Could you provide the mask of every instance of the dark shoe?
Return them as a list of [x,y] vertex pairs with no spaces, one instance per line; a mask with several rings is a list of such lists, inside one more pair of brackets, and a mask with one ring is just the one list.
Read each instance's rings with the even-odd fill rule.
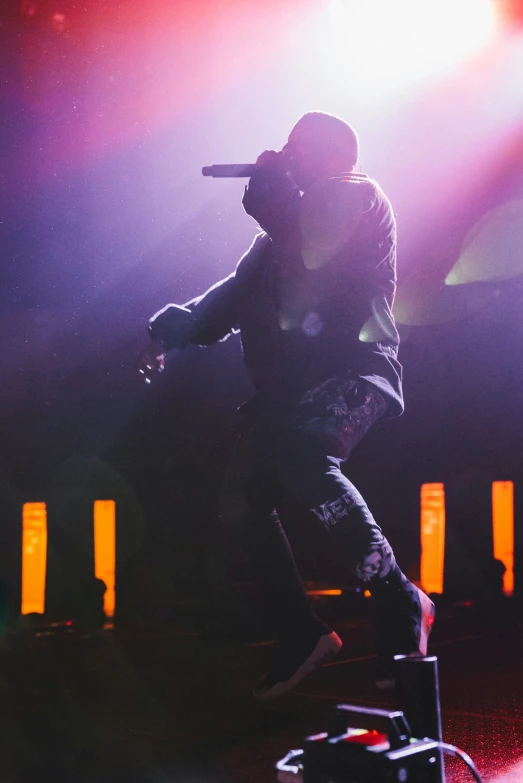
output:
[[414,654],[423,657],[427,655],[428,639],[431,632],[435,617],[435,606],[425,593],[409,582],[405,587],[390,595],[380,608],[378,619],[380,625],[378,639],[378,655],[375,685],[380,689],[393,688],[395,684],[394,677],[394,656],[402,654]]
[[254,689],[253,694],[257,699],[264,700],[277,697],[295,687],[301,680],[320,666],[335,657],[342,647],[342,641],[334,631],[315,638],[312,642],[293,649],[287,648],[281,648],[274,666],[268,675],[264,676],[260,685]]

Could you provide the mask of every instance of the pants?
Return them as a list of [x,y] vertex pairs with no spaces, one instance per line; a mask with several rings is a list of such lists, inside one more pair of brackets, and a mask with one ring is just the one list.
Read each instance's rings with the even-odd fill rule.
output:
[[331,631],[314,613],[305,591],[290,547],[276,510],[284,493],[289,491],[310,509],[327,531],[350,572],[364,582],[373,593],[386,594],[389,584],[393,590],[408,582],[397,566],[392,550],[357,489],[341,472],[340,467],[371,426],[384,415],[386,404],[380,393],[365,381],[331,379],[303,396],[291,413],[280,414],[268,412],[254,416],[240,437],[226,489],[226,499],[234,498],[235,516],[249,556],[252,579],[263,596],[278,638],[280,642]]

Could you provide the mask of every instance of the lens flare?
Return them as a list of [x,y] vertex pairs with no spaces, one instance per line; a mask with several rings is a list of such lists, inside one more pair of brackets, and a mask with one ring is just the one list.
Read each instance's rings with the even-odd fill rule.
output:
[[457,285],[482,281],[498,281],[513,278],[523,273],[523,200],[514,200],[506,203],[486,214],[474,227],[465,238],[462,251],[458,261],[447,276],[445,281],[447,285]]

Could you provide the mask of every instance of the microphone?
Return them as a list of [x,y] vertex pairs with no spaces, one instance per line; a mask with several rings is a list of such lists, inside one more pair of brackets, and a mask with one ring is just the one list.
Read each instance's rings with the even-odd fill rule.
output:
[[206,166],[202,168],[202,172],[203,176],[208,176],[216,178],[238,178],[245,177],[250,178],[254,173],[256,169],[255,164],[219,164],[217,165]]

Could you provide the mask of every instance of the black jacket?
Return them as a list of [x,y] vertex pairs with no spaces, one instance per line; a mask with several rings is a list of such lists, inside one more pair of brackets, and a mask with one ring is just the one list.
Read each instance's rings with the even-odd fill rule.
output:
[[149,329],[152,336],[162,341],[167,348],[189,344],[208,345],[224,339],[233,332],[240,331],[246,366],[258,394],[295,401],[307,390],[333,377],[362,377],[378,388],[387,400],[387,416],[397,416],[403,412],[402,369],[396,357],[399,341],[392,312],[396,281],[396,224],[390,204],[377,184],[364,175],[350,175],[321,181],[302,197],[299,238],[285,245],[273,242],[266,233],[258,234],[232,274],[183,306],[168,305],[151,318]]

